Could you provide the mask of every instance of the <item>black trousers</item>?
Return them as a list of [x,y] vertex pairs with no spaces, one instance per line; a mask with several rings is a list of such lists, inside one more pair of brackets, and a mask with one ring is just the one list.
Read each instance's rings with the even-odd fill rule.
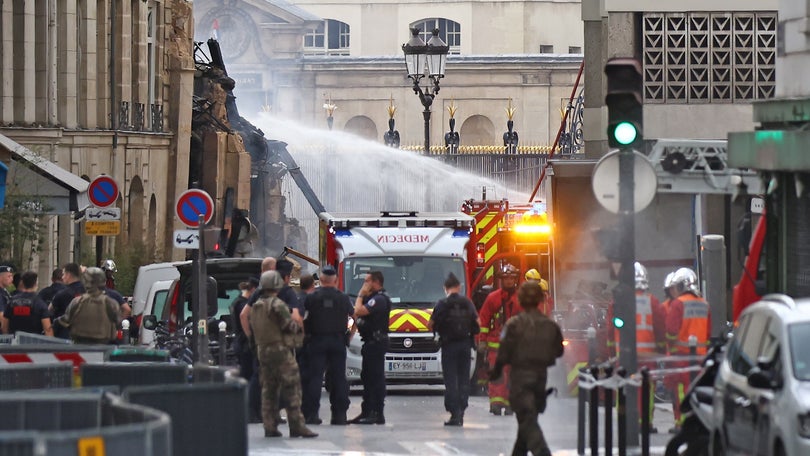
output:
[[362,356],[362,360],[361,381],[363,385],[363,389],[361,409],[363,414],[367,414],[372,412],[383,413],[385,396],[386,396],[385,369],[385,354],[388,348],[388,341],[366,340],[363,344],[361,352]]
[[459,340],[448,342],[443,344],[441,350],[442,358],[441,362],[445,388],[444,404],[446,410],[452,414],[463,414],[467,407],[470,390],[471,352],[471,344],[469,340]]
[[330,374],[330,383],[329,387],[331,408],[332,414],[345,414],[350,404],[348,383],[346,377],[346,348],[342,333],[331,335],[314,335],[307,343],[305,348],[306,368],[302,381],[303,385],[302,411],[305,417],[317,417],[319,412],[321,392],[324,376],[324,372],[328,370]]

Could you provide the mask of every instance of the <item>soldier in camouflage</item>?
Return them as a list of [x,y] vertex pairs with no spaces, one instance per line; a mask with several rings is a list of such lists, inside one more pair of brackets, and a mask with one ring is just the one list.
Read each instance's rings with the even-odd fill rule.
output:
[[73,299],[68,306],[63,316],[58,318],[57,322],[63,326],[69,328],[70,338],[74,343],[95,344],[107,344],[116,339],[118,325],[120,318],[119,304],[103,292],[106,281],[106,274],[102,269],[95,267],[89,267],[83,273],[81,279],[85,289],[85,293]]
[[262,389],[262,415],[265,431],[265,437],[278,437],[282,435],[278,428],[277,418],[279,414],[279,399],[282,395],[287,405],[286,410],[290,428],[290,437],[299,437],[310,438],[318,435],[306,427],[301,409],[301,386],[299,369],[294,354],[294,349],[301,334],[301,327],[292,319],[290,311],[286,304],[275,295],[285,284],[278,271],[267,271],[260,276],[259,298],[250,310],[250,323],[255,341],[260,371],[260,378]]
[[547,392],[546,388],[547,370],[563,352],[563,339],[559,326],[538,310],[538,305],[544,302],[546,296],[538,282],[523,282],[518,293],[518,300],[524,311],[510,318],[506,323],[494,367],[490,373],[490,380],[501,377],[504,365],[511,365],[511,380],[509,400],[518,423],[517,438],[512,451],[513,456],[525,456],[529,450],[535,456],[552,456],[537,420],[538,414],[545,410]]

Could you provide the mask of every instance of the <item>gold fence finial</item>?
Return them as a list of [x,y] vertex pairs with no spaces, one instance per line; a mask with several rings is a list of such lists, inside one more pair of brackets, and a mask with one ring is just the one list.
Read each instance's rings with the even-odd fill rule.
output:
[[508,120],[512,121],[516,110],[516,108],[512,106],[512,97],[508,98],[508,106],[505,110],[507,115]]
[[450,104],[447,108],[448,111],[451,119],[455,117],[454,116],[457,110],[457,108],[454,102],[454,100],[452,97],[451,100]]
[[389,118],[393,118],[397,108],[394,104],[393,100],[393,96],[392,94],[390,95],[389,106],[387,107],[388,115],[389,113]]

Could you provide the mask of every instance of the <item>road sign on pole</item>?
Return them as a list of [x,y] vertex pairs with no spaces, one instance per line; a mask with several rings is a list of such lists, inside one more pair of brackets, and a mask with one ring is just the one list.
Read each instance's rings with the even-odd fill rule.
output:
[[174,247],[182,249],[199,249],[199,235],[197,230],[174,230]]
[[214,207],[213,200],[207,192],[197,189],[189,189],[181,194],[176,203],[176,214],[180,220],[189,228],[195,228],[199,227],[200,221],[200,216],[202,216],[205,224],[209,223],[213,217]]
[[97,207],[107,207],[113,205],[117,201],[119,194],[119,188],[117,183],[112,177],[102,174],[95,178],[90,184],[88,188],[88,197],[91,203]]

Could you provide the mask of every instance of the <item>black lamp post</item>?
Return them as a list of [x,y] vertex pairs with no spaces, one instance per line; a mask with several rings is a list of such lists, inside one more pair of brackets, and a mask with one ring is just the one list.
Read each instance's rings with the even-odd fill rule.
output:
[[[419,97],[424,109],[423,114],[425,125],[425,153],[430,154],[430,126],[431,106],[436,94],[440,91],[439,80],[444,77],[447,53],[448,55],[449,47],[438,35],[440,30],[434,29],[432,38],[426,43],[420,38],[420,28],[411,28],[412,37],[407,43],[402,45],[409,77],[413,82],[413,90]],[[420,80],[427,75],[433,83],[431,88],[429,84],[424,90],[420,85]]]

